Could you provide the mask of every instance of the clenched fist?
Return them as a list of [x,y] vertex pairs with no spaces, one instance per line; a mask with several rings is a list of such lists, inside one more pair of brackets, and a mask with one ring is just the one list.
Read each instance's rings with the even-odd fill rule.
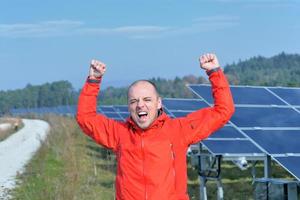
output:
[[90,64],[89,78],[93,79],[97,79],[101,78],[104,74],[106,70],[106,65],[100,61],[96,60],[93,59]]
[[199,58],[200,66],[201,68],[207,71],[211,70],[215,68],[219,67],[219,63],[217,58],[215,54],[207,53],[209,54],[205,54],[203,55]]

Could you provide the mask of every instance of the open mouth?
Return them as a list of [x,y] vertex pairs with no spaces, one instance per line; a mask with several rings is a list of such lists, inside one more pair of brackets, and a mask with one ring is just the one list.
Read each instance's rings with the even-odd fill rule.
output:
[[145,111],[141,111],[137,113],[139,114],[138,115],[139,119],[144,120],[145,120],[148,115],[149,114]]

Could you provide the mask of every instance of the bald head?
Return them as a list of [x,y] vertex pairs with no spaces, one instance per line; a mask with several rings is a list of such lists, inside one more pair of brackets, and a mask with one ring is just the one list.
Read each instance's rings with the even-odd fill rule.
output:
[[142,129],[147,129],[155,120],[158,116],[158,112],[162,107],[162,103],[158,93],[156,87],[152,82],[145,80],[139,80],[130,85],[130,86],[128,90],[128,108],[131,117],[136,124],[138,126]]
[[128,87],[127,96],[128,98],[129,96],[130,90],[137,85],[147,85],[151,87],[152,87],[152,88],[154,91],[157,97],[159,97],[160,96],[158,92],[157,87],[152,81],[146,80],[138,80],[134,82]]

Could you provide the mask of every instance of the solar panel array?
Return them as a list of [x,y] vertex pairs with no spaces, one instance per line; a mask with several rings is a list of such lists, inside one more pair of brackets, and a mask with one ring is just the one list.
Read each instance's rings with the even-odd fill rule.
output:
[[[13,109],[12,108],[10,112],[14,115],[22,115],[30,113],[38,114],[36,115],[51,114],[66,115],[73,116],[76,114],[77,110],[77,105],[64,105],[66,106],[47,107],[33,108],[29,108],[25,109],[23,108]],[[128,111],[128,107],[125,105],[117,105],[113,106],[109,105],[102,105],[97,107],[97,112],[103,114],[108,117],[116,120],[123,121],[127,118],[129,114]]]
[[[242,86],[231,86],[231,89],[235,104],[236,110],[229,123],[229,127],[233,127],[237,131],[243,135],[246,139],[227,142],[223,138],[213,143],[211,140],[214,136],[202,142],[213,154],[217,154],[226,155],[227,151],[221,148],[224,145],[234,145],[232,153],[240,154],[242,151],[246,151],[244,145],[245,141],[250,142],[257,149],[246,149],[255,153],[258,149],[262,152],[270,156],[299,180],[300,180],[300,145],[298,145],[300,138],[300,88],[272,87]],[[191,90],[210,106],[214,105],[211,93],[211,87],[204,84],[202,85],[188,85]],[[222,134],[229,134],[224,129],[226,125],[223,129],[219,130]]]
[[99,113],[101,113],[110,118],[120,121],[125,121],[126,119],[129,115],[128,111],[128,107],[124,105],[119,105],[117,106],[98,106],[97,111]]
[[75,115],[77,110],[77,106],[75,105],[63,105],[65,106],[48,107],[30,108],[21,108],[11,109],[10,112],[13,115],[22,115],[30,113],[33,113],[39,115],[47,114],[54,113],[52,114],[67,115],[73,116]]

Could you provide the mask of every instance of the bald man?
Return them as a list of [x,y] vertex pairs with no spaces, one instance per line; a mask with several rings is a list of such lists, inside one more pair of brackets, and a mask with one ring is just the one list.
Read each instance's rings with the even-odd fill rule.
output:
[[106,70],[106,66],[103,62],[95,60],[91,60],[89,76],[81,92],[78,104],[77,121],[84,133],[91,137],[99,144],[114,151],[117,158],[116,195],[116,200],[188,200],[187,187],[187,176],[186,153],[189,146],[206,138],[212,133],[224,125],[230,118],[234,112],[234,106],[228,82],[220,67],[216,55],[212,54],[204,54],[199,59],[201,68],[205,70],[208,76],[212,86],[212,92],[214,99],[214,106],[202,109],[189,114],[185,117],[173,119],[169,118],[164,112],[162,106],[162,101],[155,86],[152,82],[145,80],[139,80],[130,85],[128,89],[128,108],[130,115],[125,122],[119,122],[96,113],[97,96],[99,92],[100,83]]

